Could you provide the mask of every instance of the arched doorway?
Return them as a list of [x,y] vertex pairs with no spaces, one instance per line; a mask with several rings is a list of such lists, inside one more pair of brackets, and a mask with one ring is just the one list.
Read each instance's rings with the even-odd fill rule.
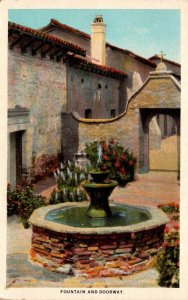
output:
[[149,130],[149,126],[151,121],[153,117],[157,117],[159,115],[170,116],[174,121],[176,129],[177,135],[177,144],[176,142],[177,148],[177,170],[179,173],[180,167],[180,109],[169,109],[147,108],[143,108],[145,109],[140,109],[140,150],[139,148],[140,155],[140,159],[139,163],[140,167],[140,172],[144,173],[149,171],[150,167],[150,162],[149,157],[150,159],[149,153],[150,155]]

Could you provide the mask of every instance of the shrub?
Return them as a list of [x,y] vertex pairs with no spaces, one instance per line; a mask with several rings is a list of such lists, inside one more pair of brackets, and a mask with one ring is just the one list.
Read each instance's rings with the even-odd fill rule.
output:
[[175,213],[179,213],[179,204],[177,203],[171,202],[173,203],[170,203],[165,205],[159,206],[164,212],[170,214]]
[[159,285],[165,287],[179,287],[179,224],[173,224],[171,228],[169,224],[165,227],[164,236],[164,241],[162,247],[162,248],[159,252],[157,258],[156,268],[159,273],[158,282]]
[[102,141],[101,142],[95,141],[91,143],[86,143],[85,148],[85,152],[87,156],[91,163],[92,168],[98,170],[96,169],[103,170],[110,170],[109,178],[117,180],[119,184],[124,185],[128,181],[134,180],[136,160],[132,152],[122,146],[117,142],[112,139],[111,138],[110,142]]
[[68,161],[68,163],[61,163],[60,168],[58,168],[55,173],[54,171],[54,176],[56,181],[58,190],[53,192],[50,199],[50,204],[54,204],[66,202],[73,202],[78,201],[78,202],[86,200],[86,192],[82,189],[81,184],[84,181],[89,179],[89,175],[88,171],[86,167],[82,167],[76,163],[75,163]]
[[36,195],[33,190],[32,186],[27,185],[29,186],[24,187],[24,188],[18,185],[14,188],[12,188],[10,184],[8,184],[7,191],[7,212],[8,216],[14,215],[15,214],[19,216],[20,217],[25,228],[29,227],[29,225],[28,220],[31,215],[35,209],[45,205],[45,198],[39,195]]

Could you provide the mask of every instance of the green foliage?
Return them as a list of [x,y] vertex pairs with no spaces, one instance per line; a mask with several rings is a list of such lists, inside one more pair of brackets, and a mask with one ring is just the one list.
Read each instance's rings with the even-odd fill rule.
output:
[[35,209],[45,205],[45,198],[39,195],[36,195],[33,190],[32,186],[27,186],[23,188],[23,187],[17,185],[15,188],[12,188],[9,183],[8,185],[7,192],[7,212],[8,216],[15,215],[13,214],[19,215],[25,228],[28,228],[29,226],[28,220],[31,215]]
[[164,212],[169,214],[174,213],[179,213],[179,204],[177,203],[171,203],[160,207]]
[[164,240],[162,247],[162,248],[159,252],[157,258],[156,268],[159,273],[158,283],[160,286],[167,287],[175,287],[175,288],[179,287],[179,229],[179,225],[175,224],[173,228],[172,228],[167,225],[165,229],[165,233]]
[[58,190],[52,192],[50,200],[50,204],[55,204],[67,202],[78,202],[86,200],[86,192],[82,189],[81,184],[84,181],[89,179],[89,175],[88,170],[86,167],[82,167],[76,163],[75,163],[68,161],[68,163],[61,163],[60,168],[55,171],[57,172],[54,172],[54,176],[57,184]]
[[[117,180],[120,185],[125,185],[127,181],[135,180],[134,179],[136,160],[132,152],[122,146],[117,142],[116,143],[112,138],[108,144],[106,141],[95,141],[91,143],[86,143],[84,151],[91,164],[91,168],[95,170],[104,170],[102,171],[108,170],[110,171],[109,178]],[[102,154],[99,159],[99,153]],[[101,151],[98,150],[101,148]]]

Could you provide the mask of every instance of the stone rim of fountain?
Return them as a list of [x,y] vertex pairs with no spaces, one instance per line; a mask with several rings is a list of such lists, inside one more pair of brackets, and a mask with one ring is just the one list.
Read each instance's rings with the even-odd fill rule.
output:
[[[164,212],[158,208],[151,206],[136,205],[122,204],[128,207],[134,207],[146,211],[151,215],[151,219],[131,225],[123,226],[102,227],[90,228],[75,227],[63,224],[61,224],[46,220],[45,217],[48,212],[52,210],[67,208],[76,207],[84,207],[88,205],[88,202],[77,203],[67,202],[66,203],[62,203],[55,205],[50,205],[36,209],[30,217],[29,222],[34,226],[36,226],[61,233],[67,233],[90,234],[98,234],[96,235],[105,234],[138,232],[145,230],[149,230],[155,228],[156,226],[160,226],[164,225],[168,222],[168,218]],[[120,203],[113,202],[111,205],[120,205]]]

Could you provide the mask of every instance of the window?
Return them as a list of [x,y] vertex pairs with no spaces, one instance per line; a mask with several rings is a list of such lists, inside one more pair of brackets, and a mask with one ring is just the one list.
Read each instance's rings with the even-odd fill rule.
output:
[[81,80],[81,83],[85,82],[84,81],[83,77]]
[[116,111],[117,110],[113,109],[111,111],[111,118],[114,118],[116,115]]
[[88,119],[92,118],[92,110],[90,109],[86,109],[85,112],[85,118]]
[[105,89],[109,88],[108,87],[108,85],[105,85]]
[[98,84],[98,89],[101,89],[101,84]]

